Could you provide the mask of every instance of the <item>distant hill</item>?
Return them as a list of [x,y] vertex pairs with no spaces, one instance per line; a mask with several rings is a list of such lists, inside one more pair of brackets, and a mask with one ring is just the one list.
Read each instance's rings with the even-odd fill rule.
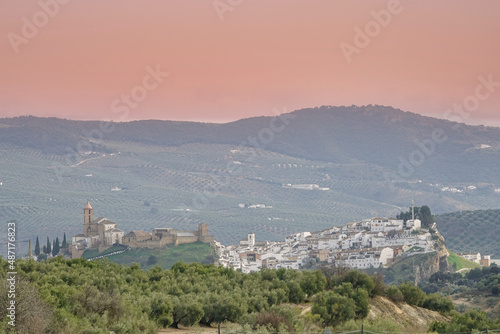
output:
[[[416,143],[431,139],[433,131],[439,131],[447,140],[436,145],[434,153],[424,157],[424,162],[411,173],[400,178],[425,179],[431,182],[491,182],[500,183],[500,174],[493,172],[500,161],[500,128],[491,128],[480,126],[470,126],[423,116],[388,107],[370,105],[361,107],[323,107],[298,110],[286,115],[286,125],[279,120],[270,125],[272,117],[255,117],[224,124],[149,120],[113,124],[114,131],[104,134],[104,143],[92,146],[94,150],[104,152],[112,150],[105,141],[125,141],[167,146],[176,146],[193,143],[241,145],[252,146],[247,138],[254,137],[258,145],[272,151],[299,158],[336,163],[360,163],[381,166],[397,173],[401,158],[408,161],[412,158],[411,153],[419,148]],[[99,129],[99,121],[75,121],[52,118],[19,117],[0,120],[0,142],[41,150],[48,153],[67,154],[69,148],[75,148],[88,132]],[[420,158],[417,153],[413,157],[417,163]]]
[[[256,233],[257,240],[283,240],[287,234],[300,231],[314,231],[371,217],[382,216],[393,217],[408,208],[413,198],[417,205],[427,204],[435,214],[454,211],[500,208],[500,176],[498,169],[500,158],[500,129],[462,125],[381,106],[324,107],[293,111],[280,117],[255,117],[224,124],[162,121],[113,122],[108,130],[98,121],[76,121],[52,118],[22,117],[0,119],[0,221],[17,220],[19,235],[27,239],[74,235],[81,232],[81,217],[83,204],[90,199],[97,215],[107,217],[124,230],[142,229],[150,231],[157,227],[172,227],[181,230],[195,229],[198,223],[206,222],[217,240],[227,244],[237,243],[250,232]],[[447,140],[430,145],[433,132]],[[310,185],[297,189],[291,185]],[[417,166],[408,166],[410,159]],[[418,146],[426,142],[427,149]]]
[[461,211],[443,214],[435,216],[435,219],[440,232],[445,237],[447,247],[456,252],[479,252],[483,255],[492,255],[492,258],[500,259],[500,210],[478,210],[476,211]]

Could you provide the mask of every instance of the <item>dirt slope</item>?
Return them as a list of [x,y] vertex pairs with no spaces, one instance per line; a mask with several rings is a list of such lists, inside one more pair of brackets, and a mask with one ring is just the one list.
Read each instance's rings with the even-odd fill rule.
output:
[[436,321],[441,321],[445,322],[449,321],[449,318],[442,315],[437,312],[417,307],[410,306],[404,303],[399,304],[395,304],[386,298],[378,296],[371,300],[370,305],[370,311],[368,317],[369,321],[378,318],[383,318],[391,320],[400,324],[413,332],[426,332],[431,322]]

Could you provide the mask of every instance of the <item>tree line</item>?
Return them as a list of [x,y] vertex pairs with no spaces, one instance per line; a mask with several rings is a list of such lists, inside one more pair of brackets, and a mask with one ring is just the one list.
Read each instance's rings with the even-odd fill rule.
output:
[[53,257],[57,256],[60,252],[62,248],[66,248],[69,246],[66,239],[66,233],[64,233],[62,243],[60,243],[59,238],[52,239],[52,244],[47,236],[46,244],[41,248],[40,247],[39,237],[37,235],[35,244],[34,253],[39,261],[47,259],[47,255],[52,255]]
[[424,228],[430,228],[434,224],[435,220],[434,216],[433,216],[429,207],[425,205],[424,206],[418,207],[414,207],[412,213],[412,208],[410,207],[408,211],[404,212],[402,212],[395,218],[406,221],[411,220],[413,215],[414,215],[415,219],[419,219],[421,222],[421,226]]
[[[276,332],[317,332],[327,327],[336,327],[347,321],[362,320],[368,316],[370,299],[380,295],[399,303],[405,302],[449,314],[453,312],[453,305],[449,299],[435,294],[427,295],[418,288],[410,283],[389,287],[384,284],[381,276],[371,275],[355,270],[324,268],[315,271],[275,270],[266,269],[248,274],[233,269],[195,263],[189,264],[178,262],[170,270],[164,270],[157,266],[147,271],[141,269],[137,263],[128,267],[105,260],[89,261],[82,259],[65,260],[59,256],[46,261],[17,260],[17,270],[19,279],[17,303],[21,310],[24,305],[28,310],[37,305],[37,319],[45,320],[36,322],[27,315],[19,313],[17,330],[32,332],[29,326],[37,325],[37,333],[128,333],[157,333],[158,328],[202,325],[219,325],[226,322],[239,323],[243,331]],[[7,302],[5,285],[0,284],[0,316],[3,320]],[[310,302],[311,313],[302,314],[290,305]],[[9,270],[7,261],[2,259],[0,263],[0,276],[4,277]],[[0,321],[0,328],[5,329],[7,324]]]

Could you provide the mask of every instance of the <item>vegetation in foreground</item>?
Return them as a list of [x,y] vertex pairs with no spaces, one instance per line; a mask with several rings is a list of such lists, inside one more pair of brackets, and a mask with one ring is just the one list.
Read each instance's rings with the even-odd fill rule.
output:
[[[237,331],[286,332],[314,332],[326,327],[340,327],[364,319],[369,313],[369,299],[382,294],[397,303],[405,302],[411,305],[420,306],[448,314],[454,314],[453,305],[450,299],[434,294],[427,295],[417,287],[409,283],[388,287],[383,282],[381,278],[356,271],[325,271],[266,270],[249,274],[210,265],[177,263],[169,270],[164,270],[157,266],[145,272],[137,263],[128,267],[105,260],[89,262],[83,259],[66,260],[57,257],[46,262],[21,260],[17,262],[18,282],[16,294],[18,314],[16,330],[21,331],[43,333],[135,333],[156,333],[158,328],[203,325],[215,325],[227,322],[237,322],[243,326]],[[2,284],[0,294],[0,315],[4,321],[0,324],[4,330],[8,327],[5,314],[7,300],[6,285]],[[299,314],[291,305],[305,302],[311,301],[311,313]],[[0,271],[3,283],[8,270],[8,261],[0,260]],[[492,329],[495,324],[484,315],[479,326],[486,322]],[[436,330],[447,328],[445,324],[437,323],[433,325]],[[458,322],[463,318],[455,315]]]

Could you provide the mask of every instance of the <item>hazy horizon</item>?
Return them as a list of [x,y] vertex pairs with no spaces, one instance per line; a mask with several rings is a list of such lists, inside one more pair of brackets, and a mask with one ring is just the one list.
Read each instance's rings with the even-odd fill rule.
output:
[[[25,114],[24,115],[4,116],[0,115],[0,118],[28,117],[51,118],[63,119],[73,121],[110,121],[122,123],[141,121],[163,121],[186,122],[216,124],[226,124],[245,119],[263,117],[270,117],[284,113],[288,113],[305,109],[311,109],[316,107],[312,107],[308,108],[304,108],[295,110],[289,110],[271,115],[261,114],[263,115],[254,115],[231,120],[218,121],[216,120],[198,120],[157,118],[151,118],[119,120],[114,120],[107,118],[86,119],[63,116],[49,116]],[[459,120],[450,119],[445,117],[439,117],[439,115],[427,114],[420,114],[407,110],[400,110],[402,111],[417,114],[425,117],[429,117],[442,120],[456,121],[464,124],[473,126],[500,127],[500,120],[487,122],[477,119],[468,119],[466,118]],[[333,107],[350,107],[348,106],[330,106]],[[355,106],[358,107],[365,107],[368,105]],[[383,107],[392,107],[390,106],[380,106]],[[399,110],[399,109],[393,108]]]

